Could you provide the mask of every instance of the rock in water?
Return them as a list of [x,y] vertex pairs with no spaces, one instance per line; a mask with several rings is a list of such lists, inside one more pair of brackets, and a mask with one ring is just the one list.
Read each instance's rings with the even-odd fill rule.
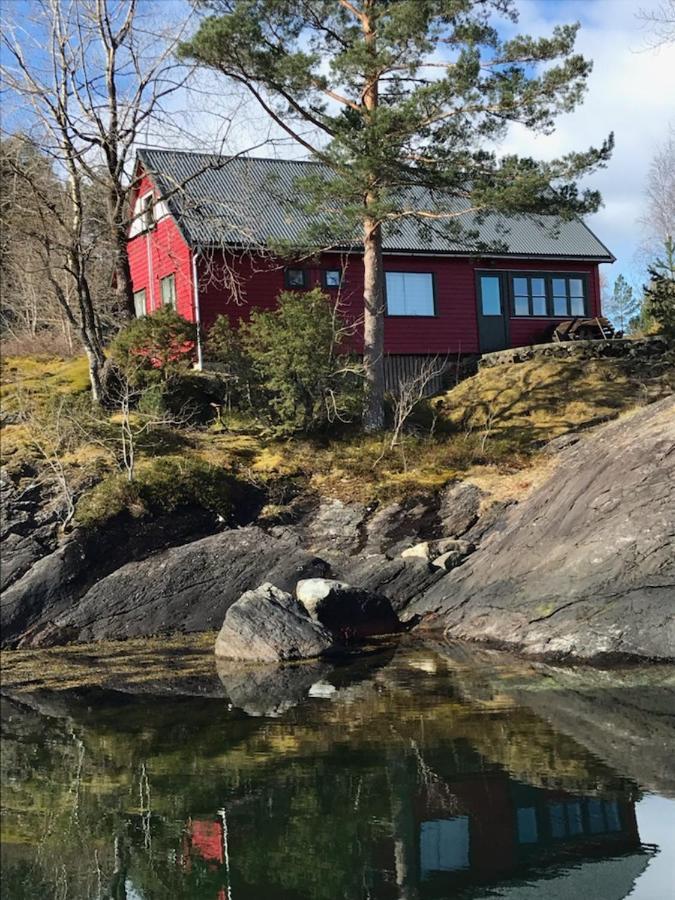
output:
[[442,627],[451,638],[490,641],[532,654],[600,660],[627,657],[675,659],[675,405],[671,397],[596,430],[560,453],[558,464],[549,479],[508,514],[503,527],[493,530],[461,567],[439,579],[408,611],[426,617],[427,627]]
[[342,639],[361,639],[373,636],[393,633],[400,630],[400,623],[390,601],[384,596],[360,589],[355,588],[344,582],[321,578],[312,578],[299,581],[296,587],[296,596],[313,620],[328,628],[332,633]]
[[216,656],[238,660],[273,662],[318,657],[333,647],[333,639],[329,631],[317,622],[311,619],[304,606],[289,594],[266,582],[257,589],[245,592],[229,609],[215,644]]

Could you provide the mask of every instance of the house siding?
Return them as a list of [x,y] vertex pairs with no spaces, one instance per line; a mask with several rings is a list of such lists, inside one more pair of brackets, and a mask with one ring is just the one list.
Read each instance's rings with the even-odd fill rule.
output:
[[[435,298],[435,316],[385,317],[385,353],[400,355],[431,354],[470,354],[479,352],[476,286],[476,270],[575,272],[587,275],[589,316],[600,315],[598,265],[593,263],[533,260],[452,258],[417,255],[384,255],[385,271],[430,272],[434,276]],[[207,329],[219,314],[227,314],[233,324],[248,320],[251,309],[274,309],[278,295],[285,289],[283,262],[226,255],[214,250],[198,260],[201,320]],[[340,299],[343,318],[358,322],[362,316],[363,272],[360,257],[354,255],[347,261],[338,254],[323,254],[318,261],[296,265],[307,272],[307,289],[323,285],[322,272],[327,269],[345,267]],[[543,340],[560,318],[527,318],[509,317],[510,345],[519,346]],[[235,296],[227,286],[234,278],[239,286]],[[361,350],[361,336],[354,338],[354,350]],[[329,295],[337,297],[337,292],[328,290]]]

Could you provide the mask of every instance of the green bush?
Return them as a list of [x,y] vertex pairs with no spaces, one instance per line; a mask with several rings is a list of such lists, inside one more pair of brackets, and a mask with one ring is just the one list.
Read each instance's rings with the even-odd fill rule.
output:
[[227,410],[240,409],[250,404],[250,383],[252,375],[249,361],[242,346],[242,335],[241,330],[233,327],[228,316],[219,315],[209,330],[205,343],[205,358],[210,363],[215,363],[218,373],[222,376],[224,384],[224,399]]
[[303,293],[285,292],[280,295],[277,309],[270,311],[253,311],[250,322],[241,328],[241,342],[250,370],[252,400],[256,413],[269,421],[277,431],[315,431],[338,419],[342,421],[349,420],[360,412],[361,390],[356,363],[348,357],[341,340],[347,331],[329,299],[319,288]]
[[189,370],[193,363],[197,337],[196,326],[183,318],[169,307],[163,307],[150,315],[136,319],[120,331],[112,343],[110,350],[112,358],[129,382],[136,386],[143,386],[169,380]]
[[223,469],[198,459],[172,456],[157,458],[138,468],[136,479],[131,483],[122,475],[108,477],[79,499],[75,519],[86,528],[98,525],[125,511],[137,517],[149,514],[155,515],[173,512],[182,506],[198,506],[226,519],[232,514],[232,478]]

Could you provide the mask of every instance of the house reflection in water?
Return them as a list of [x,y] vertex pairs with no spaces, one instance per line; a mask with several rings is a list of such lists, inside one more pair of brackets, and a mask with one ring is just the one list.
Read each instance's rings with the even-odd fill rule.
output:
[[226,822],[223,811],[219,811],[216,818],[190,818],[186,824],[182,842],[181,865],[186,873],[192,873],[197,864],[206,866],[211,882],[214,878],[218,884],[215,896],[217,900],[230,900]]
[[[629,893],[634,880],[646,866],[649,858],[641,847],[632,798],[625,792],[609,796],[575,796],[565,792],[526,785],[496,771],[464,775],[430,785],[420,781],[410,759],[389,760],[391,795],[391,826],[389,839],[373,833],[360,849],[366,859],[353,861],[369,870],[368,896],[382,900],[422,900],[452,896],[456,890],[472,897],[472,889],[490,886],[491,896],[534,900],[538,898],[577,897],[592,886],[597,900],[619,900]],[[197,859],[209,870],[216,900],[232,900],[226,819],[222,810],[218,816],[194,818],[188,822],[183,843],[183,868],[191,873]],[[230,854],[237,899],[254,897],[259,886],[248,883],[237,870],[237,840],[233,831]],[[282,896],[311,897],[310,890]],[[268,872],[267,888],[275,882],[274,873]]]
[[[606,895],[614,900],[627,895],[634,879],[649,861],[641,849],[633,801],[623,796],[603,797],[575,796],[559,791],[529,786],[495,773],[448,782],[447,787],[453,801],[450,816],[446,804],[432,801],[423,793],[416,796],[412,806],[418,845],[411,848],[404,879],[396,869],[399,883],[416,883],[418,891],[404,894],[409,897],[447,896],[449,889],[515,880],[540,876],[547,878],[546,898],[558,896],[549,878],[559,870],[562,878],[577,877],[585,865],[615,857],[613,865],[619,884]],[[497,896],[512,896],[512,892],[504,886]],[[513,896],[522,896],[519,886]]]

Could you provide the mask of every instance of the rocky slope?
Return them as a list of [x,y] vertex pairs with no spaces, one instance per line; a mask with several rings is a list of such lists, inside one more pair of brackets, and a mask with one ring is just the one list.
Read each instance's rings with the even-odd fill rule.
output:
[[[673,399],[666,399],[582,437],[568,437],[554,448],[558,459],[547,482],[517,506],[495,503],[473,484],[457,482],[440,491],[377,507],[328,499],[306,505],[291,524],[226,528],[189,510],[157,522],[118,521],[97,534],[77,531],[59,540],[53,520],[43,521],[27,498],[8,497],[3,553],[14,557],[0,601],[3,646],[38,646],[220,628],[228,608],[243,594],[267,582],[290,593],[301,578],[332,577],[388,598],[402,622],[445,631],[449,637],[492,642],[528,653],[599,660],[620,657],[675,658],[675,427]],[[438,566],[432,552],[457,537],[469,551],[451,554],[452,572]]]
[[492,642],[528,653],[594,659],[626,657],[675,658],[675,404],[669,398],[597,430],[594,434],[568,442],[550,479],[508,515],[501,528],[490,535],[464,565],[444,577],[412,605],[412,611],[424,617],[423,627],[442,628],[449,637]]

